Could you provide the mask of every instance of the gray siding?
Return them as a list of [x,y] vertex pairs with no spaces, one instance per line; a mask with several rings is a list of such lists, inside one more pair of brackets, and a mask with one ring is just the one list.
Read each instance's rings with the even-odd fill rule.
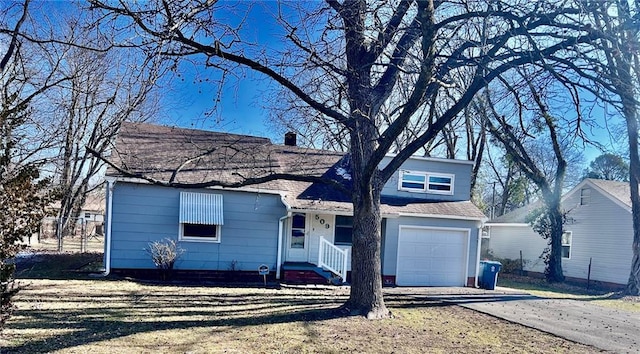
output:
[[[197,192],[223,194],[224,224],[221,228],[221,243],[180,241],[180,245],[185,251],[176,264],[176,269],[208,270],[228,270],[234,260],[239,270],[256,270],[260,264],[267,264],[271,269],[275,269],[278,233],[278,219],[287,213],[278,196],[245,192],[214,190],[199,190]],[[111,268],[155,268],[145,250],[151,241],[167,238],[178,239],[179,231],[179,189],[119,182],[114,186],[113,201],[111,256]]]
[[538,234],[528,225],[520,226],[491,226],[490,233],[489,243],[488,247],[494,257],[499,258],[516,260],[520,258],[520,251],[525,262],[524,270],[543,273],[545,266],[544,261],[541,257],[543,251],[547,245],[547,241]]
[[[470,186],[471,180],[472,164],[455,160],[437,159],[409,158],[393,175],[385,185],[382,191],[382,195],[403,197],[410,198],[420,198],[432,200],[455,201],[470,200]],[[406,170],[450,174],[454,174],[454,186],[453,195],[446,195],[430,193],[422,193],[402,191],[398,190],[400,170]],[[387,157],[381,162],[381,166],[386,166],[392,157]]]
[[592,264],[591,279],[608,282],[623,284],[627,283],[631,267],[633,235],[631,213],[602,194],[592,189],[590,201],[587,205],[579,205],[580,197],[580,190],[570,196],[562,203],[565,210],[570,210],[569,215],[573,221],[564,226],[566,231],[572,231],[571,259],[563,259],[563,269],[566,276],[581,278],[587,278],[589,259],[592,258]]
[[390,218],[386,219],[386,223],[383,242],[384,246],[383,253],[383,275],[396,275],[398,247],[398,238],[400,225],[446,228],[465,229],[470,229],[468,271],[469,278],[475,276],[477,267],[478,238],[479,224],[477,221],[442,219],[407,217],[401,217],[399,218]]
[[[623,284],[627,283],[631,266],[632,252],[632,226],[631,213],[602,194],[592,188],[590,202],[586,205],[580,205],[580,190],[578,189],[563,201],[563,208],[569,212],[570,221],[564,226],[565,231],[572,231],[571,255],[569,259],[562,259],[564,276],[586,279],[588,275],[589,260],[592,259],[591,280]],[[528,226],[522,227],[500,226],[493,225],[491,229],[489,247],[496,257],[518,259],[519,255],[519,250],[523,250],[523,258],[531,262],[526,269],[540,272],[544,272],[544,262],[537,258],[546,246],[546,242]]]

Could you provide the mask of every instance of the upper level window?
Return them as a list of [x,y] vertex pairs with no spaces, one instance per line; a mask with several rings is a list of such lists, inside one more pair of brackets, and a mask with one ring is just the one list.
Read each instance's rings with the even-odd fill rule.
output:
[[334,243],[337,245],[352,245],[353,218],[349,216],[343,216],[337,215],[335,221],[335,238]]
[[411,190],[424,191],[426,188],[426,175],[422,174],[412,173],[407,171],[403,171],[401,175],[401,189],[406,190]]
[[442,194],[453,194],[454,175],[446,174],[424,172],[404,171],[400,171],[399,185],[399,189],[404,191],[423,192]]
[[179,219],[180,225],[180,240],[185,241],[216,242],[220,242],[220,228],[223,223],[223,200],[222,195],[216,194],[202,193],[182,192],[180,195],[180,215]]
[[589,188],[582,188],[580,191],[580,205],[588,205],[590,202],[591,189]]
[[562,237],[562,258],[564,258],[569,259],[571,254],[572,235],[572,231],[564,231]]

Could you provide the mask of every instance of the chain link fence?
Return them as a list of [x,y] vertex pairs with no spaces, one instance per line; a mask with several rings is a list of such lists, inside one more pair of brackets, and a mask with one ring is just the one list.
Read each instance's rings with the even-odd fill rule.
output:
[[76,218],[65,224],[65,219],[57,218],[45,218],[42,222],[38,234],[31,236],[28,240],[24,240],[33,250],[43,250],[63,252],[100,252],[104,251],[104,224],[102,220],[87,219],[82,217]]

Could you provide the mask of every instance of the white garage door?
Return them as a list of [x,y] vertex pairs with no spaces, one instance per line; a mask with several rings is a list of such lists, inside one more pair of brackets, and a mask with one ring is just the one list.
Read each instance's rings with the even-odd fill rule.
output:
[[466,282],[466,270],[468,255],[468,230],[435,229],[400,226],[398,246],[396,284],[402,286],[464,286]]

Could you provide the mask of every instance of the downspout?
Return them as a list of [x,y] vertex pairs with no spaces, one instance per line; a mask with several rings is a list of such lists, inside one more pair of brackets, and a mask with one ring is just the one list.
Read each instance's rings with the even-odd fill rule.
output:
[[477,288],[479,287],[478,276],[479,278],[480,266],[481,251],[482,233],[482,223],[478,229],[477,238],[477,255],[475,265],[475,274],[476,272],[474,287]]
[[115,179],[108,178],[106,186],[107,197],[106,214],[105,241],[104,261],[105,269],[103,276],[108,276],[110,272],[111,268],[110,263],[111,246],[112,226],[112,208],[113,190],[115,183]]
[[285,220],[291,216],[291,209],[289,204],[285,200],[285,195],[281,193],[281,201],[287,210],[287,214],[279,219],[278,230],[277,254],[276,267],[276,279],[280,279],[281,277],[282,254],[283,242],[284,224]]

